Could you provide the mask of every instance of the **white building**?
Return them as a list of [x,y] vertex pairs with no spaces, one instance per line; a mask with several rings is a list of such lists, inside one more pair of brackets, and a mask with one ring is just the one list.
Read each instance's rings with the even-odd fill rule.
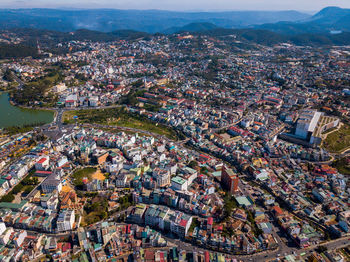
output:
[[168,185],[170,185],[170,174],[169,170],[162,169],[156,168],[153,171],[153,178],[154,178],[156,182],[158,187],[164,187]]
[[92,96],[94,97],[90,97],[89,100],[89,106],[93,107],[97,107],[99,103],[99,98],[96,96]]
[[35,164],[35,169],[38,170],[47,170],[49,167],[49,157],[47,156],[40,158],[38,162],[36,163]]
[[65,83],[61,83],[53,87],[53,92],[60,93],[66,90],[67,88],[66,84]]
[[65,100],[65,106],[68,107],[76,107],[77,105],[78,100],[78,96],[76,95],[69,95]]
[[75,220],[75,214],[74,210],[65,210],[59,214],[59,216],[57,220],[57,230],[60,232],[69,231],[73,230],[73,228]]
[[19,248],[22,244],[24,240],[27,236],[27,231],[23,230],[19,232],[15,237],[13,241],[16,247]]
[[0,236],[0,244],[5,245],[8,243],[11,235],[14,231],[12,227],[8,227]]
[[0,235],[1,235],[6,231],[6,227],[5,223],[1,222],[0,223]]
[[175,190],[183,191],[187,191],[188,185],[188,181],[178,176],[177,176],[171,179],[171,187]]
[[300,137],[304,139],[306,139],[309,133],[313,133],[322,114],[321,112],[318,112],[314,110],[304,110],[300,115],[298,120],[297,122],[297,126],[295,131],[295,135]]
[[197,177],[198,173],[197,171],[189,167],[186,167],[181,169],[182,177],[187,180],[188,184],[189,187]]
[[337,127],[339,123],[339,119],[335,117],[325,116],[324,113],[313,110],[303,110],[300,115],[298,120],[295,132],[295,136],[305,140],[312,144],[320,144],[322,141],[321,135],[328,130]]

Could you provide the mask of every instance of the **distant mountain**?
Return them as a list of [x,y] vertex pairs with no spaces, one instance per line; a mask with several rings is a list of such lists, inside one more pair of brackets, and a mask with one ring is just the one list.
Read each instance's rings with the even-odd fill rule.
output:
[[338,28],[340,30],[346,31],[350,31],[350,14],[349,14],[345,16],[344,16],[338,20],[338,21],[333,24],[334,28]]
[[173,27],[163,31],[163,33],[168,34],[178,33],[183,32],[201,32],[205,31],[212,30],[219,28],[219,27],[212,23],[202,22],[204,23],[191,23],[186,25],[182,27]]
[[348,15],[350,15],[350,9],[344,9],[337,7],[326,7],[310,18],[310,21],[314,23],[321,24],[331,25],[335,23],[340,19],[345,16]]
[[275,32],[287,34],[315,33],[328,33],[332,31],[343,31],[350,32],[350,9],[344,9],[337,7],[328,7],[323,9],[319,12],[313,16],[299,21],[289,22],[283,22],[271,23],[260,25],[255,26],[255,28],[270,30]]
[[281,21],[297,21],[310,18],[310,15],[294,11],[240,11],[218,12],[178,12],[155,10],[113,10],[107,9],[85,10],[67,10],[45,9],[0,9],[0,29],[19,28],[24,28],[44,29],[65,32],[74,31],[80,29],[86,29],[104,32],[110,32],[118,30],[133,30],[151,33],[162,32],[170,28],[181,27],[191,23],[211,23],[219,27],[232,28],[241,28],[258,24],[275,23]]

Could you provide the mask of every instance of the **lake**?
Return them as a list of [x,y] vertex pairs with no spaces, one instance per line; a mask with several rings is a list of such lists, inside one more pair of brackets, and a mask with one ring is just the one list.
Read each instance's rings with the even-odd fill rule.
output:
[[50,111],[43,110],[29,109],[24,109],[19,107],[13,106],[10,102],[8,93],[4,92],[0,94],[0,128],[12,126],[20,126],[33,124],[40,123],[49,123],[53,121],[54,113]]

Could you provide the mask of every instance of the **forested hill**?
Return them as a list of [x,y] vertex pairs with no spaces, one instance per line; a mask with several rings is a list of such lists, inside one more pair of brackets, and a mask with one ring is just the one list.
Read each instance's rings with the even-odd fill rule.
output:
[[0,59],[1,59],[21,58],[30,56],[36,58],[34,57],[38,57],[38,51],[36,47],[20,44],[0,44]]

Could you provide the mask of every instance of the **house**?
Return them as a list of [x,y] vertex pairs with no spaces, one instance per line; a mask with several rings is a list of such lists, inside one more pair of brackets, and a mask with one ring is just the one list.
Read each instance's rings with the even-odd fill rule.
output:
[[38,162],[35,165],[35,169],[38,170],[47,170],[49,167],[49,157],[47,156],[45,157],[40,158]]
[[78,100],[78,96],[76,95],[72,95],[74,94],[67,96],[65,100],[65,106],[68,107],[76,107],[77,105]]

